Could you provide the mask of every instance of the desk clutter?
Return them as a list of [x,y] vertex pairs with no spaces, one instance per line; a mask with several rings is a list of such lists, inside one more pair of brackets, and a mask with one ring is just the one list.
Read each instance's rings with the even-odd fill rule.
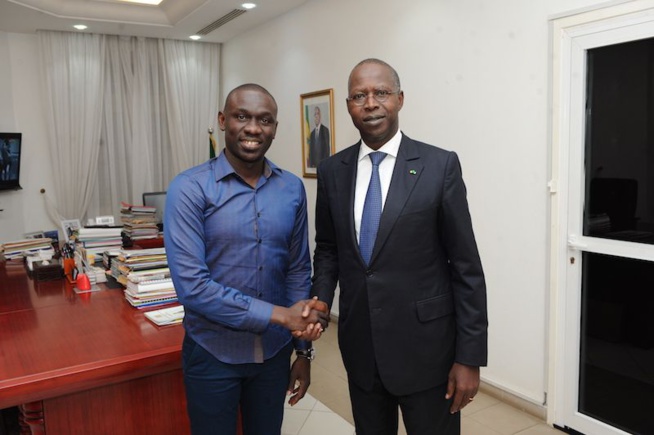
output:
[[[121,226],[94,226],[71,228],[67,235],[67,240],[61,247],[51,238],[38,238],[26,239],[0,244],[0,251],[6,260],[22,260],[30,276],[36,280],[51,280],[65,278],[78,294],[110,288],[122,288],[126,301],[135,308],[142,309],[169,306],[175,310],[152,314],[150,320],[159,325],[179,323],[183,316],[171,278],[161,232],[157,220],[156,207],[133,205],[121,202]],[[98,283],[106,284],[99,288]]]
[[46,256],[53,257],[55,253],[55,251],[52,245],[53,240],[50,238],[36,238],[32,239],[25,239],[7,242],[0,245],[0,251],[6,260],[21,259],[31,256],[40,255],[39,259],[45,259]]

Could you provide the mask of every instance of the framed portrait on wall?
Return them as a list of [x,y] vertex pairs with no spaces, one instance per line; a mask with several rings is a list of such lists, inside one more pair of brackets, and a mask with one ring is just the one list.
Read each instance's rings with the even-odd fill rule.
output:
[[333,88],[304,94],[300,95],[301,112],[301,117],[303,176],[306,178],[315,178],[317,175],[317,169],[318,165],[321,161],[335,153],[334,124],[333,101]]

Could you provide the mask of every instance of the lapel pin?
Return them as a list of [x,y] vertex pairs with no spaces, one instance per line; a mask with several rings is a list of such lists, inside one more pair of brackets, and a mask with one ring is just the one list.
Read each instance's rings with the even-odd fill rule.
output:
[[413,169],[409,170],[409,173],[413,175],[416,175],[417,173],[417,171]]

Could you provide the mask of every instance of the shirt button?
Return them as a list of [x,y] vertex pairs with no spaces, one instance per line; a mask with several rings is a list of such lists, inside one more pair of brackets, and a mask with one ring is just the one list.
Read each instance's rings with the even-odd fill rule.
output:
[[263,243],[262,242],[262,239],[258,239],[257,242],[259,244]]
[[263,266],[259,266],[258,269],[260,271],[264,270],[263,269]]

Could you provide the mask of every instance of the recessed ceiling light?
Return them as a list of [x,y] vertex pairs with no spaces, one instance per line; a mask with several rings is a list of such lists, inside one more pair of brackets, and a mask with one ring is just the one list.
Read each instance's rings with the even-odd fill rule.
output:
[[161,0],[118,0],[120,1],[132,3],[144,4],[149,5],[158,5],[163,1]]
[[197,40],[201,39],[201,36],[199,35],[192,35],[188,37],[193,40]]
[[252,9],[256,7],[256,4],[252,3],[243,3],[241,6],[246,9]]
[[82,24],[76,24],[78,25],[74,25],[73,27],[78,30],[83,30],[87,29],[87,26]]

